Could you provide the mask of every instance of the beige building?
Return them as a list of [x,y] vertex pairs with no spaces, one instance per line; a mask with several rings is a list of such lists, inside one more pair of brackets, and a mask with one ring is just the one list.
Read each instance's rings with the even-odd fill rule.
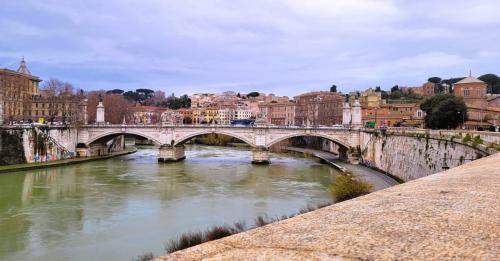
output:
[[24,121],[31,119],[31,115],[30,101],[33,96],[39,95],[39,90],[38,86],[41,81],[38,77],[32,75],[28,69],[25,60],[23,58],[18,69],[16,71],[7,69],[0,69],[0,96],[2,97],[1,102],[2,118],[3,122]]

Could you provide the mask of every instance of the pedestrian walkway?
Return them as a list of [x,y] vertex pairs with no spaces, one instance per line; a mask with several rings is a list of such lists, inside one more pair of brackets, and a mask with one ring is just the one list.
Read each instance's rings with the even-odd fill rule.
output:
[[287,146],[286,150],[292,151],[310,154],[314,156],[322,159],[331,165],[343,171],[349,172],[356,176],[361,178],[370,183],[374,185],[374,190],[379,190],[393,186],[399,184],[399,182],[392,178],[384,174],[377,171],[361,165],[350,164],[340,161],[336,155],[332,153],[324,151],[306,148],[288,147]]

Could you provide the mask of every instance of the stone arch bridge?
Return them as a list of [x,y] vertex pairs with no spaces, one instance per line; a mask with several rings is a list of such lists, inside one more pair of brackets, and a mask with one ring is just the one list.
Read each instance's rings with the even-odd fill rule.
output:
[[114,137],[122,135],[134,135],[142,137],[152,141],[160,146],[159,162],[165,162],[178,161],[185,158],[184,147],[184,143],[195,137],[205,134],[221,134],[236,138],[250,145],[253,151],[253,158],[251,162],[265,164],[270,162],[269,155],[269,148],[273,145],[279,142],[293,137],[306,136],[320,137],[331,141],[339,145],[340,157],[350,162],[356,162],[359,154],[360,138],[360,128],[319,127],[256,126],[253,127],[210,125],[124,125],[96,124],[94,125],[85,125],[78,130],[78,142],[80,149],[87,149],[96,146],[100,146]]

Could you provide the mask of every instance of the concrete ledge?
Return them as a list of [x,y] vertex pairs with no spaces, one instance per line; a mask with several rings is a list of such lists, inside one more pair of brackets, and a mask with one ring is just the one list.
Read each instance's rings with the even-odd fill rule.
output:
[[156,260],[330,260],[335,259],[350,260],[354,259],[375,260],[500,260],[500,154],[496,154],[453,169],[383,190],[352,200],[343,202],[286,220],[171,254]]
[[42,162],[31,163],[12,165],[0,166],[0,174],[5,173],[23,171],[56,167],[76,164],[108,159],[134,153],[137,152],[137,148],[133,150],[120,152],[102,156],[88,157],[78,157],[67,159],[50,161]]

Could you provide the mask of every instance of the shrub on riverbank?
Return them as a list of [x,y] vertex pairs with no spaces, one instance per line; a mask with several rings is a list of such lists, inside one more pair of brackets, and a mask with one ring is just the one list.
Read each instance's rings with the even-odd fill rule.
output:
[[340,202],[361,196],[370,193],[373,188],[373,186],[365,181],[361,181],[356,179],[350,175],[340,175],[336,177],[334,182],[330,185],[330,189],[334,197],[336,202]]

